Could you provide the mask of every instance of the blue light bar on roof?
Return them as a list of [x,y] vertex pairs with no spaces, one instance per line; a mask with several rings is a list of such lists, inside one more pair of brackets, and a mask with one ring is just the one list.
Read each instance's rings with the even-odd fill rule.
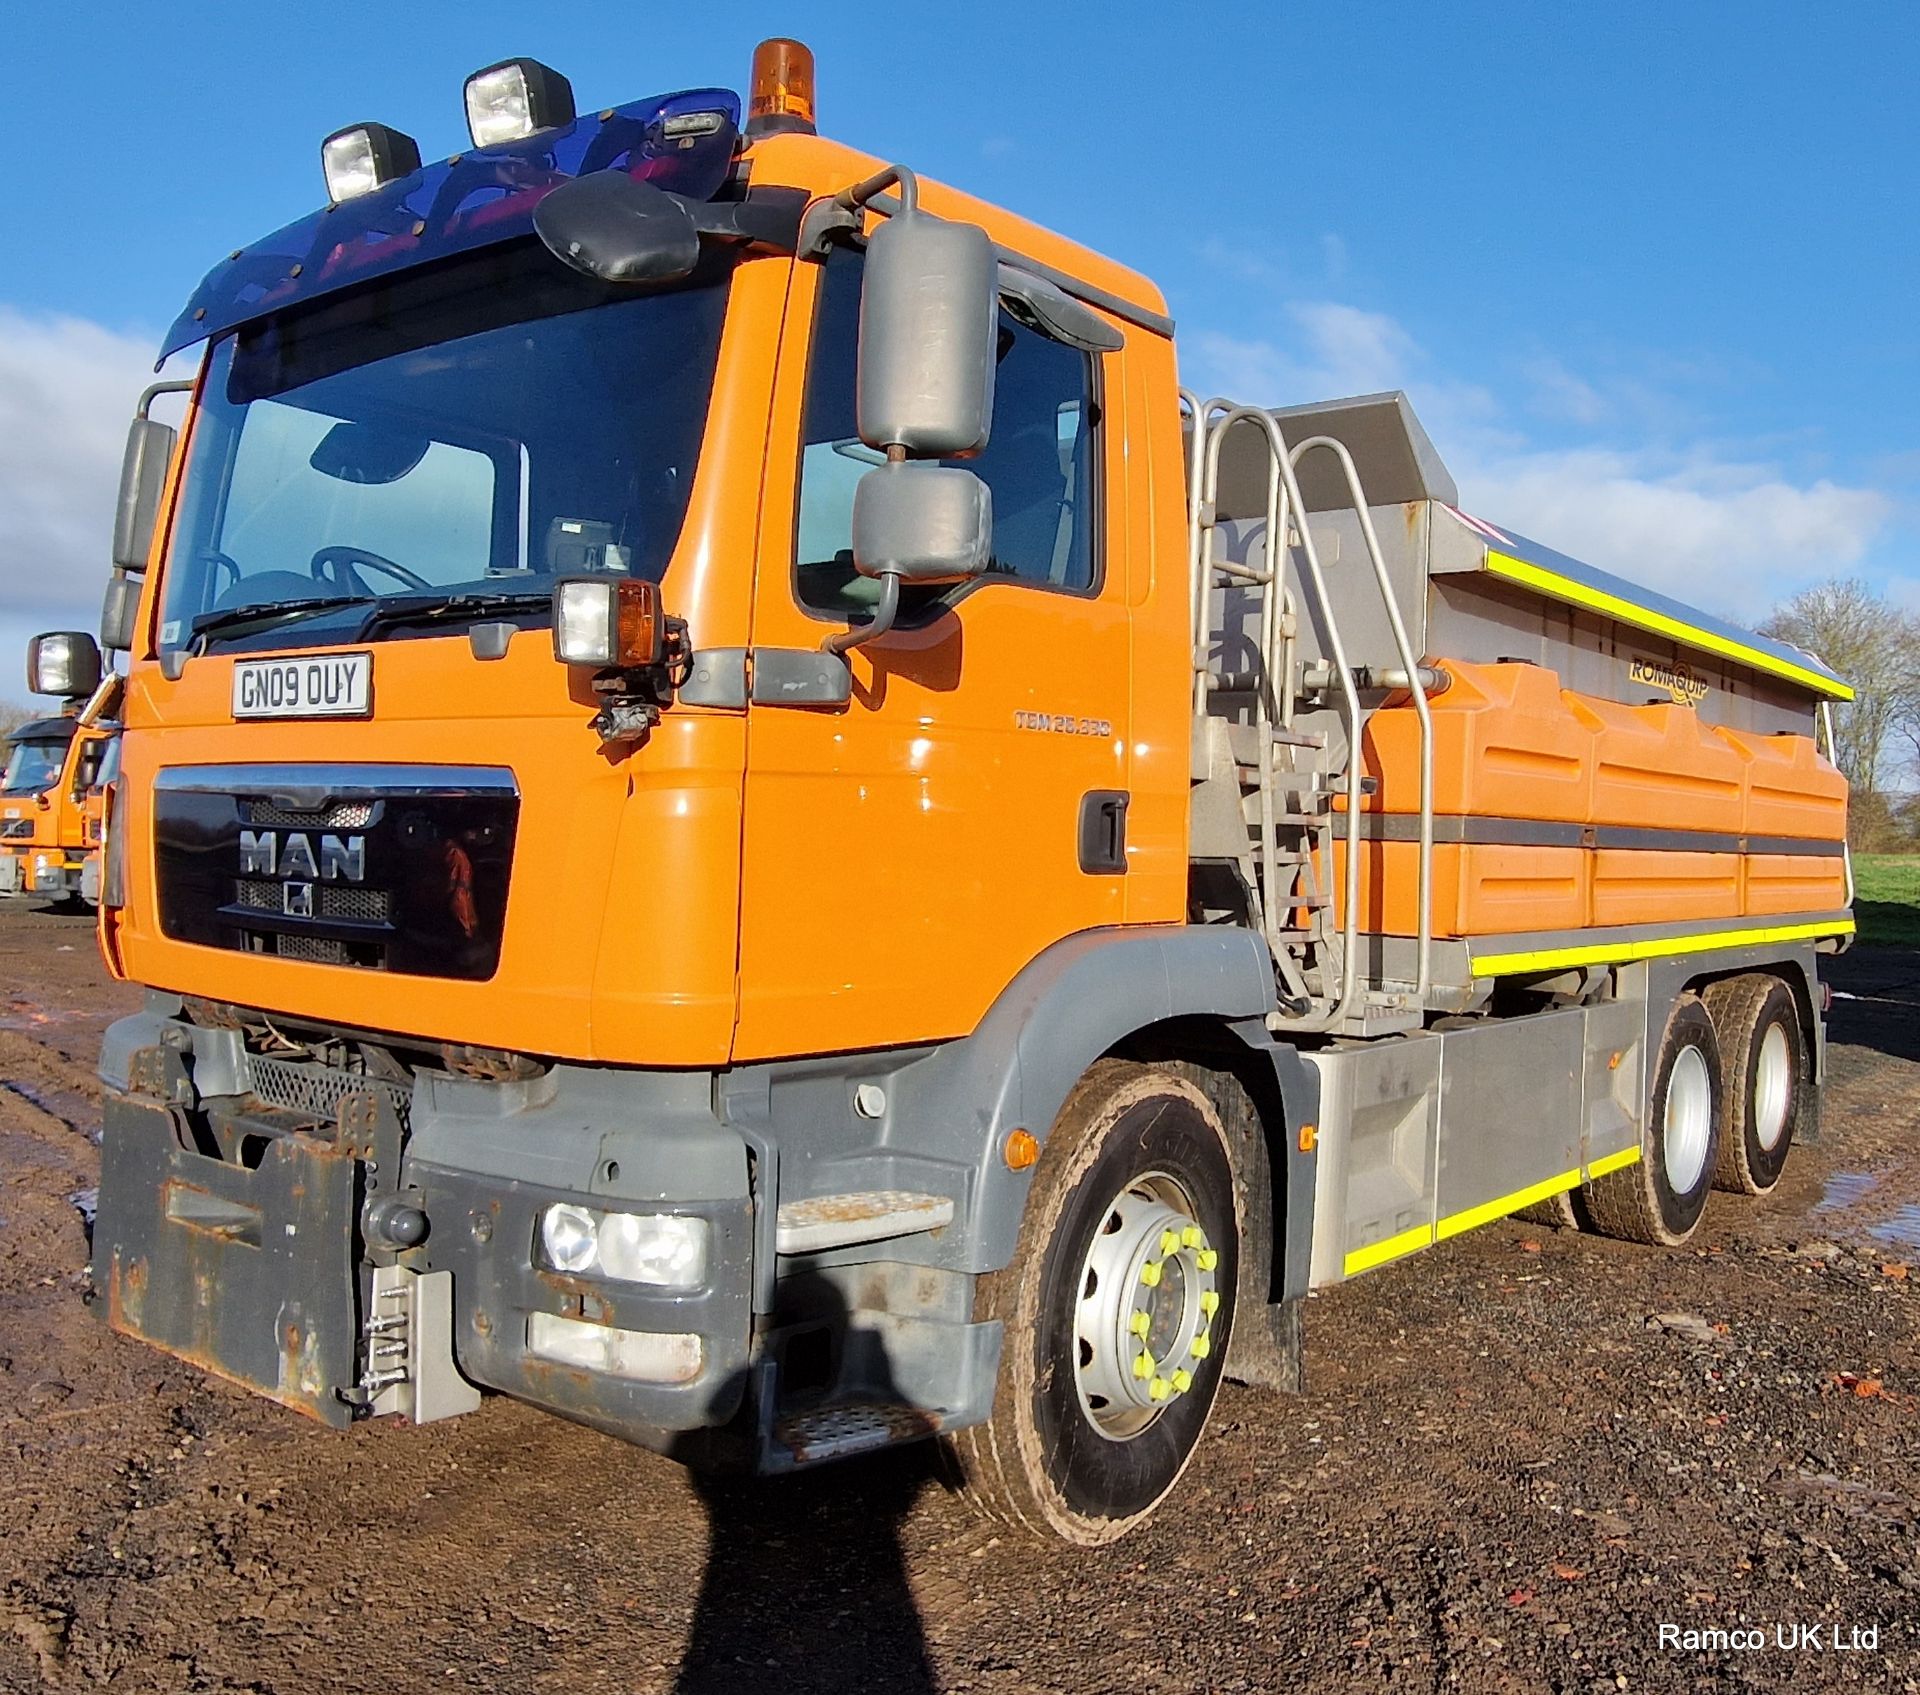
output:
[[459,154],[300,220],[231,255],[207,275],[165,337],[160,358],[260,317],[414,265],[533,234],[532,210],[556,185],[593,171],[617,168],[692,200],[711,200],[729,178],[741,116],[741,97],[726,89],[696,89],[629,103],[511,143]]

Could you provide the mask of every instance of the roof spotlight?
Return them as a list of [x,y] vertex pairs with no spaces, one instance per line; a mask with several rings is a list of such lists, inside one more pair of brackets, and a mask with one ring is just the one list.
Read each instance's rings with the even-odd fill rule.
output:
[[576,116],[573,89],[565,77],[537,60],[522,58],[506,60],[475,73],[466,80],[464,93],[468,124],[474,147],[485,148],[515,141],[537,132],[570,124]]
[[410,136],[380,123],[365,123],[340,130],[327,137],[322,143],[322,164],[328,195],[334,205],[364,194],[418,171],[422,162],[417,142]]

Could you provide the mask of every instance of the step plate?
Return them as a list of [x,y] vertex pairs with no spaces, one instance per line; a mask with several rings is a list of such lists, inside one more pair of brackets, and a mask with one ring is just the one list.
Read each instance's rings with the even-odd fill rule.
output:
[[782,1255],[810,1253],[931,1230],[952,1223],[955,1203],[948,1197],[903,1191],[887,1190],[855,1192],[783,1202],[777,1214],[776,1249]]

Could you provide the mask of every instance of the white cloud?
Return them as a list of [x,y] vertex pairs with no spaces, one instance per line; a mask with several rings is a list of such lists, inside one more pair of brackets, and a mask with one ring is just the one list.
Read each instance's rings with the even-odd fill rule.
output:
[[[1800,481],[1763,455],[1711,441],[1646,447],[1656,419],[1671,423],[1680,409],[1653,384],[1615,377],[1592,382],[1553,357],[1534,357],[1506,375],[1518,404],[1504,406],[1491,388],[1441,373],[1403,325],[1389,315],[1328,301],[1292,301],[1284,309],[1287,332],[1268,340],[1202,331],[1188,339],[1189,376],[1204,392],[1280,405],[1396,389],[1405,389],[1456,480],[1466,508],[1572,556],[1751,624],[1805,582],[1856,566],[1895,517],[1895,501],[1878,488],[1822,478]],[[1528,414],[1552,424],[1556,440],[1540,441],[1522,422]],[[1625,430],[1637,443],[1625,449],[1603,439],[1606,429]]]
[[1795,484],[1772,467],[1698,458],[1676,466],[1657,453],[1634,454],[1602,448],[1535,451],[1465,460],[1453,467],[1468,508],[1582,560],[1748,623],[1758,622],[1777,601],[1809,580],[1844,571],[1860,561],[1892,513],[1892,502],[1880,491],[1822,480]]
[[107,572],[114,500],[128,420],[140,390],[152,379],[154,339],[118,332],[79,318],[26,313],[0,304],[0,612],[12,622],[91,628]]

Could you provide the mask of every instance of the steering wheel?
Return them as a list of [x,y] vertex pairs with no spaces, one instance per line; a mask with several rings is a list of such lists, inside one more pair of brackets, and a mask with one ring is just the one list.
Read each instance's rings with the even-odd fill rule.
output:
[[355,567],[363,566],[392,577],[409,588],[431,592],[433,584],[408,568],[369,550],[354,546],[337,544],[324,547],[314,553],[310,562],[310,571],[317,581],[332,583],[345,592],[358,593],[371,592]]

